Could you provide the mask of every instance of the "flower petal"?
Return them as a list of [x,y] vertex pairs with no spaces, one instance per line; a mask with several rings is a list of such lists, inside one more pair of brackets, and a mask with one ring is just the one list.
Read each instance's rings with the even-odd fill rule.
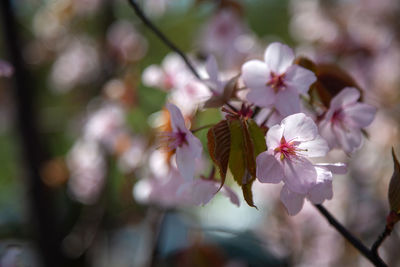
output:
[[335,125],[332,128],[336,136],[341,148],[347,153],[351,153],[361,147],[362,143],[362,135],[360,130],[359,129],[345,128],[345,129],[339,126]]
[[312,140],[316,138],[318,134],[318,130],[313,120],[309,117],[308,117],[303,113],[299,113],[288,116],[284,119],[281,124],[284,128],[284,132],[283,134],[287,142],[292,141],[296,141],[300,142]]
[[201,179],[195,179],[184,184],[179,188],[177,194],[181,196],[185,202],[184,205],[204,205],[208,203],[215,195],[218,191],[218,186],[215,182],[211,180]]
[[283,186],[282,190],[281,191],[280,198],[282,202],[285,206],[287,210],[289,215],[293,216],[300,212],[304,204],[304,196],[303,194],[299,194],[290,190],[287,186]]
[[326,155],[329,150],[329,148],[328,144],[325,139],[318,135],[315,139],[308,141],[301,142],[298,146],[298,148],[302,150],[300,154],[305,156],[308,157],[321,157]]
[[209,77],[209,80],[214,83],[218,83],[219,82],[218,75],[218,67],[216,59],[213,55],[212,55],[208,57],[206,62],[205,67]]
[[339,145],[337,141],[337,138],[332,128],[332,124],[328,120],[324,119],[319,125],[319,131],[321,136],[326,140],[328,144],[331,149],[337,147],[339,147]]
[[334,174],[346,174],[348,170],[347,169],[347,165],[344,163],[319,163],[313,165],[320,168],[323,168],[333,173]]
[[244,84],[248,87],[248,88],[257,89],[265,88],[269,78],[270,72],[267,66],[264,62],[257,60],[253,60],[246,62],[242,67],[242,76]]
[[374,119],[376,112],[376,108],[370,105],[363,103],[355,103],[357,104],[346,106],[348,107],[344,107],[344,115],[345,113],[344,123],[349,125],[352,127],[362,128],[366,127],[371,124]]
[[194,136],[188,131],[186,136],[188,144],[184,144],[176,149],[176,161],[179,171],[184,179],[188,180],[192,180],[194,176],[195,170],[196,159],[198,159],[201,157],[202,149],[202,145],[199,139]]
[[184,119],[181,112],[177,106],[171,103],[167,103],[166,106],[169,112],[171,121],[171,124],[173,132],[177,132],[179,128],[183,132],[186,128]]
[[239,207],[240,205],[240,201],[238,196],[231,188],[226,185],[224,185],[221,190],[221,191],[224,195],[228,197],[231,202]]
[[346,87],[338,94],[332,99],[330,105],[330,109],[334,110],[339,109],[344,106],[352,103],[356,103],[360,96],[360,92],[355,88],[351,87]]
[[256,175],[258,179],[261,183],[274,183],[274,184],[278,183],[282,180],[284,175],[282,166],[275,157],[267,152],[262,152],[264,153],[259,154],[256,159]]
[[268,130],[266,140],[267,148],[272,150],[279,146],[283,135],[283,127],[280,126],[282,125],[274,125]]
[[311,187],[316,183],[317,177],[317,173],[314,167],[310,161],[305,158],[299,157],[293,160],[289,159],[285,159],[283,162],[284,176],[284,181],[290,190],[296,192],[300,194],[306,194]]
[[316,167],[318,177],[317,178],[317,182],[309,191],[307,195],[307,198],[314,204],[320,204],[325,200],[327,200],[332,199],[333,195],[332,184],[332,173],[324,168],[320,168]]
[[250,89],[250,90],[246,96],[246,99],[250,102],[258,106],[263,107],[270,107],[275,102],[276,96],[273,90],[273,89],[268,86],[261,89]]
[[277,74],[282,74],[291,66],[293,62],[295,57],[292,49],[286,45],[276,42],[275,43],[271,43],[266,50],[264,55],[264,59],[270,70]]
[[297,65],[293,65],[288,68],[288,69],[285,76],[285,83],[287,87],[301,94],[307,94],[308,91],[310,87],[317,79],[314,73],[313,72],[302,67]]
[[279,113],[285,116],[291,115],[300,112],[300,100],[298,92],[288,88],[279,91],[276,96],[275,106]]

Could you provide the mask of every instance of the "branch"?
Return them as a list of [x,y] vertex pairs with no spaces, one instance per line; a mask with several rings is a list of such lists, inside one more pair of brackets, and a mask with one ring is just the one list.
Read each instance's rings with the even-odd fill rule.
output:
[[379,256],[372,251],[367,248],[362,242],[353,235],[339,222],[330,214],[328,210],[326,210],[321,204],[318,204],[314,205],[318,210],[328,221],[338,232],[358,250],[359,250],[362,255],[364,256],[372,263],[376,266],[387,266]]
[[378,257],[379,257],[378,250],[378,249],[383,242],[386,238],[388,236],[389,236],[392,230],[388,227],[386,226],[384,230],[378,238],[374,243],[371,248],[372,253]]
[[180,49],[170,40],[148,19],[137,3],[136,0],[128,0],[129,3],[133,8],[136,14],[147,27],[154,32],[154,34],[172,50],[175,52],[182,58],[189,69],[194,75],[194,76],[200,80],[202,80],[200,76],[193,65],[182,50]]

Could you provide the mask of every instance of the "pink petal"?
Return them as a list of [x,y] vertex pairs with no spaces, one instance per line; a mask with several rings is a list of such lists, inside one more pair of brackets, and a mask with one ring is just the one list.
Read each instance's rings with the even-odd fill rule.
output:
[[273,89],[268,86],[261,89],[260,88],[254,89],[250,89],[250,90],[246,96],[246,98],[249,102],[261,107],[270,107],[275,101],[276,96],[273,90]]
[[258,179],[261,183],[274,183],[274,184],[278,183],[283,180],[284,175],[282,166],[275,157],[267,152],[262,152],[264,153],[259,154],[256,159],[256,175]]
[[283,115],[284,116],[286,116],[300,112],[300,100],[298,92],[288,88],[279,91],[276,96],[275,106],[279,113]]
[[362,143],[362,135],[360,130],[358,129],[345,128],[345,129],[341,128],[340,126],[334,125],[333,130],[342,149],[347,153],[351,153],[361,147]]
[[266,140],[267,148],[270,149],[274,149],[280,145],[281,139],[283,135],[283,127],[282,127],[279,125],[274,125],[268,130]]
[[329,150],[329,148],[328,144],[325,139],[324,139],[320,136],[318,136],[314,139],[309,141],[301,142],[298,146],[299,149],[304,150],[299,153],[307,157],[321,157],[326,155]]
[[346,174],[348,170],[347,169],[347,165],[344,163],[320,163],[313,165],[320,168],[323,168],[333,173],[334,174]]
[[286,158],[283,162],[284,176],[284,182],[288,187],[292,191],[296,192],[300,194],[306,194],[310,188],[314,185],[317,179],[317,173],[314,167],[310,161],[305,158],[298,157],[298,158],[291,160]]
[[211,180],[200,179],[197,179],[184,183],[178,190],[178,195],[182,196],[185,202],[182,204],[189,205],[205,205],[214,197],[218,190],[218,186],[215,182]]
[[313,120],[309,117],[308,117],[303,113],[298,113],[289,116],[284,119],[281,124],[284,128],[284,136],[287,142],[292,141],[298,141],[300,142],[312,140],[316,138],[318,134],[318,130]]
[[165,75],[162,69],[159,67],[155,65],[149,65],[144,71],[142,75],[142,81],[145,86],[154,87],[162,87],[162,89],[170,89],[164,87],[163,80],[165,79]]
[[294,65],[290,66],[286,73],[285,79],[285,83],[287,87],[301,94],[307,94],[308,91],[311,85],[315,82],[317,78],[313,72],[297,65]]
[[213,55],[212,55],[207,58],[207,59],[205,67],[206,67],[206,70],[209,76],[210,81],[215,82],[213,83],[218,83],[219,79],[218,78],[218,67],[216,59]]
[[196,160],[201,158],[202,149],[202,145],[199,139],[194,136],[190,131],[186,131],[186,136],[187,144],[184,144],[176,149],[176,162],[180,173],[184,179],[188,180],[192,180],[194,176],[195,170]]
[[167,103],[166,106],[170,114],[171,120],[171,124],[173,131],[173,132],[177,132],[179,128],[182,131],[186,129],[184,118],[183,118],[182,114],[177,106],[171,103]]
[[221,190],[222,193],[229,198],[231,202],[239,207],[240,205],[240,201],[238,195],[229,187],[225,185],[224,185]]
[[309,191],[307,197],[312,203],[316,204],[320,204],[325,200],[327,200],[332,199],[333,195],[332,184],[332,173],[329,171],[323,168],[318,168],[317,166],[316,170],[318,175],[317,182]]
[[344,107],[344,112],[345,116],[344,121],[345,124],[349,124],[352,127],[362,128],[366,127],[371,124],[375,116],[376,112],[376,108],[370,105],[363,103],[355,103],[357,104],[346,106],[348,107]]
[[360,92],[356,89],[351,87],[346,87],[338,94],[332,99],[330,105],[330,109],[335,110],[339,109],[344,106],[352,103],[356,103],[360,96]]
[[242,76],[244,84],[249,88],[254,89],[258,89],[265,88],[269,78],[270,72],[267,66],[264,62],[257,60],[253,60],[246,62],[242,67]]
[[286,45],[280,43],[274,42],[276,43],[271,43],[266,50],[264,55],[264,59],[271,71],[277,74],[282,74],[291,66],[293,62],[295,57],[292,49]]
[[185,145],[182,146],[177,148],[176,151],[176,161],[178,169],[182,177],[186,180],[192,180],[194,176],[195,170],[195,159],[197,159],[193,156],[193,152],[190,147],[191,146]]
[[14,71],[14,69],[12,65],[5,61],[0,59],[0,77],[9,77],[13,75]]
[[327,141],[330,148],[334,148],[339,146],[336,136],[332,128],[332,125],[329,120],[324,119],[319,125],[319,131],[321,136]]
[[285,206],[287,210],[289,215],[293,216],[300,212],[303,206],[304,202],[304,196],[303,194],[299,194],[290,190],[287,186],[283,186],[282,190],[281,191],[280,198],[282,202]]

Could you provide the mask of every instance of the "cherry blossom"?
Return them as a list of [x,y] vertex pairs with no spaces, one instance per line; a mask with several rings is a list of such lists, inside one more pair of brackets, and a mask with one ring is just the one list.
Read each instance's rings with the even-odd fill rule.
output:
[[178,107],[168,102],[167,107],[170,115],[172,131],[168,132],[163,132],[161,137],[161,141],[163,145],[165,145],[167,149],[171,151],[176,150],[176,161],[178,169],[183,178],[187,180],[192,180],[194,176],[195,170],[195,165],[196,161],[201,157],[202,151],[202,145],[199,139],[194,136],[191,131],[186,128],[184,119]]
[[12,66],[7,62],[3,60],[0,59],[0,77],[9,77],[13,74],[14,70]]
[[348,87],[343,90],[331,100],[330,106],[319,126],[321,135],[327,140],[330,147],[333,148],[342,148],[347,153],[351,153],[358,149],[362,144],[362,134],[361,129],[366,127],[372,123],[376,113],[376,108],[365,103],[357,102],[360,97],[360,92],[355,88]]
[[320,157],[325,155],[329,150],[328,144],[318,133],[318,129],[313,120],[302,113],[298,113],[289,116],[282,120],[281,124],[273,126],[268,130],[266,141],[268,150],[260,154],[256,159],[257,169],[257,176],[260,182],[265,183],[277,183],[284,182],[284,186],[281,193],[281,199],[288,210],[289,214],[293,215],[300,211],[306,196],[313,202],[320,203],[324,200],[331,198],[331,180],[332,172],[340,172],[341,165],[316,165],[310,162],[307,158]]
[[181,58],[176,54],[168,54],[165,58],[160,66],[155,65],[151,65],[145,69],[142,76],[143,84],[147,86],[160,88],[160,89],[169,93],[168,97],[168,101],[173,103],[179,107],[184,115],[190,115],[210,97],[211,93],[208,87],[191,73]]
[[245,63],[242,67],[242,77],[245,84],[250,90],[247,95],[247,100],[259,106],[269,108],[274,106],[282,116],[286,116],[300,112],[300,103],[299,94],[306,94],[311,84],[316,81],[316,77],[314,73],[304,68],[293,63],[295,57],[292,49],[285,45],[280,43],[272,43],[267,48],[264,55],[264,62],[257,60],[252,60]]

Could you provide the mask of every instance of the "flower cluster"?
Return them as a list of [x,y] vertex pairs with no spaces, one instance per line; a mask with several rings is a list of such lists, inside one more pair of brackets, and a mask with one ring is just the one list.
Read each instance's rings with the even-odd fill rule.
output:
[[[318,93],[322,101],[311,100],[310,89],[319,82],[315,70],[297,64],[293,50],[282,43],[271,43],[264,52],[264,61],[251,60],[243,64],[240,79],[222,80],[224,73],[220,72],[215,57],[210,56],[204,66],[207,79],[201,83],[190,74],[182,61],[176,55],[170,55],[165,59],[162,67],[149,66],[143,74],[143,81],[149,86],[158,87],[168,92],[171,103],[166,105],[169,115],[169,127],[161,133],[160,142],[169,154],[167,159],[174,159],[167,176],[162,183],[151,182],[148,198],[156,202],[166,195],[160,192],[165,189],[172,202],[167,203],[178,205],[179,203],[206,204],[220,189],[228,195],[233,203],[238,204],[237,198],[224,183],[228,165],[236,182],[242,187],[245,199],[250,206],[254,206],[251,190],[251,185],[255,178],[262,183],[283,183],[280,198],[290,215],[295,215],[301,210],[305,199],[315,204],[319,204],[333,197],[333,174],[345,174],[347,170],[345,163],[321,163],[310,159],[324,157],[332,148],[338,148],[349,154],[357,150],[362,145],[362,130],[372,122],[376,111],[374,107],[359,101],[360,93],[359,89],[348,87],[341,88],[338,93],[327,100],[326,95]],[[220,107],[227,103],[221,110],[227,112],[225,120],[211,128],[208,135],[208,144],[211,157],[220,170],[221,186],[213,173],[209,178],[196,178],[196,162],[202,160],[202,144],[186,126],[185,119],[192,120],[195,109],[204,106]],[[181,96],[183,91],[194,84],[207,91],[202,98],[197,97],[194,103],[190,98]],[[247,93],[241,96],[230,83],[241,83],[245,86]],[[267,111],[268,115],[263,122],[254,123],[251,118]],[[236,97],[242,102],[240,111],[228,103]],[[321,108],[324,102],[329,102],[328,106]],[[262,132],[265,123],[269,128]],[[193,109],[186,109],[188,102]],[[192,93],[198,94],[199,90],[193,90]],[[180,108],[184,110],[182,115]]]

